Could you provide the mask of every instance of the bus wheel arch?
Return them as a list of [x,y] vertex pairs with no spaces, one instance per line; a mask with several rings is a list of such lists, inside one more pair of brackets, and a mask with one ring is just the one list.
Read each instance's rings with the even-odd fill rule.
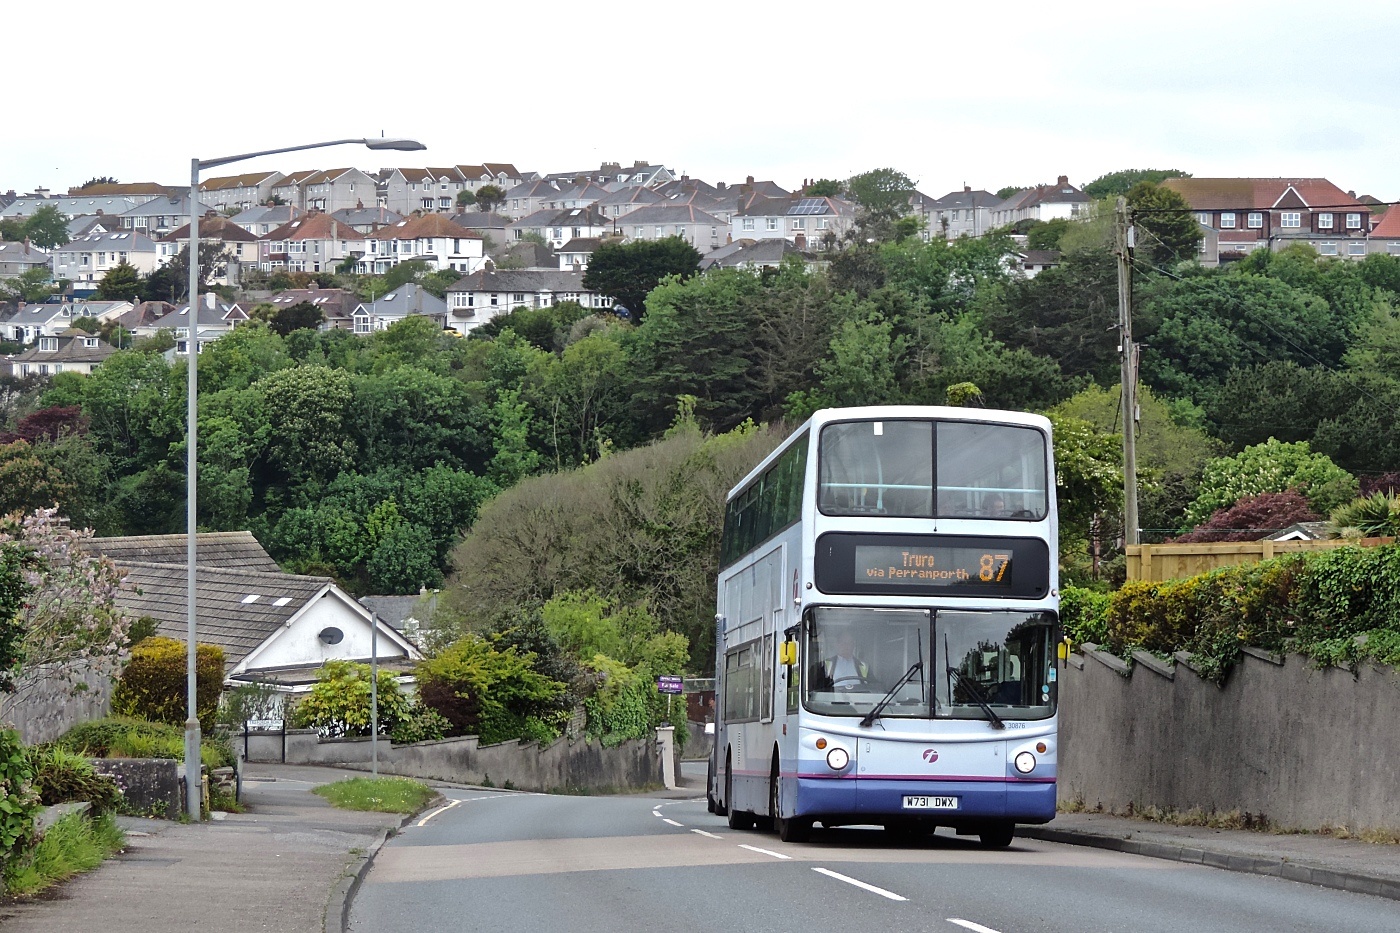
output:
[[783,842],[799,843],[808,841],[813,821],[796,816],[789,818],[782,818],[780,809],[781,761],[778,747],[775,744],[772,763],[770,790],[770,814],[773,828]]

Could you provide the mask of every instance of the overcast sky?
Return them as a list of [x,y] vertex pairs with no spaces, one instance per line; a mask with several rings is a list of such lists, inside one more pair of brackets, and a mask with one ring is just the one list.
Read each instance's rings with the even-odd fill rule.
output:
[[761,0],[644,4],[418,2],[386,5],[252,0],[218,5],[177,0],[100,3],[7,3],[5,30],[27,64],[12,71],[12,99],[43,103],[10,110],[0,134],[0,190],[65,189],[95,176],[186,185],[191,156],[205,158],[349,136],[383,135],[421,138],[426,153],[375,153],[349,146],[256,161],[206,172],[206,176],[262,169],[447,165],[493,161],[542,172],[595,168],[603,161],[650,161],[713,182],[765,177],[793,189],[805,178],[839,177],[887,165],[904,171],[935,197],[966,184],[989,189],[1069,178],[1077,185],[1122,168],[1178,168],[1199,176],[1325,176],[1344,188],[1390,200],[1400,198],[1400,54],[1400,4],[1371,0],[1348,3],[1034,3],[865,0],[858,3],[772,4]]

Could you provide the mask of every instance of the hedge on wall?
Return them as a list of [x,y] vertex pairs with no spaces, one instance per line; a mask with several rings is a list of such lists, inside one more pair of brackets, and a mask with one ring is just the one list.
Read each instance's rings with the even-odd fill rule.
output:
[[1192,665],[1206,678],[1221,684],[1245,645],[1276,651],[1287,648],[1326,663],[1350,666],[1363,658],[1400,665],[1400,547],[1389,545],[1374,548],[1344,547],[1321,552],[1288,555],[1255,564],[1223,568],[1193,577],[1156,583],[1141,581],[1127,583],[1106,600],[1067,587],[1062,605],[1066,629],[1077,641],[1093,641],[1126,658],[1135,648],[1166,656],[1179,650],[1193,653]]
[[[188,713],[187,688],[187,648],[184,642],[153,635],[135,646],[113,692],[112,707],[114,713],[178,726],[185,723]],[[209,734],[216,724],[220,695],[224,678],[224,655],[220,646],[198,643],[196,651],[196,708],[202,732]]]

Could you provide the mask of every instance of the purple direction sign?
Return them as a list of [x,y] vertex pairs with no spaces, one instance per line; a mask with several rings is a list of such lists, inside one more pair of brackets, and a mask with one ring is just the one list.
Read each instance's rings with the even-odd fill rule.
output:
[[674,675],[660,675],[657,679],[657,688],[659,692],[669,694],[683,694],[683,677]]

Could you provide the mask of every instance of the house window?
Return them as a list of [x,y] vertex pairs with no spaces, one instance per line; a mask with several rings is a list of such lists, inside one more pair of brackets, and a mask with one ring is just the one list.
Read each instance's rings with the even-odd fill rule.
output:
[[766,229],[772,231],[779,229],[779,220],[775,217],[770,217],[766,219]]
[[678,225],[674,228],[675,232],[675,236],[684,238],[686,229],[683,225]]
[[552,228],[552,239],[562,239],[563,235],[562,228]]
[[1301,227],[1301,212],[1283,212],[1281,215],[1280,227],[1286,229],[1297,229]]
[[521,293],[512,293],[512,303],[516,305],[524,304],[526,300],[525,294]]
[[1348,213],[1346,216],[1346,225],[1347,229],[1361,229],[1361,215],[1358,213]]
[[490,306],[495,307],[499,305],[499,295],[493,292],[490,297]]
[[746,217],[742,219],[742,230],[751,231],[755,229],[754,219],[750,217]]
[[581,238],[581,228],[575,226],[572,230],[572,238]]
[[56,351],[58,348],[58,343],[57,338],[51,337],[45,337],[40,339],[40,351]]
[[655,226],[655,236],[658,240],[664,236],[664,228],[660,225]]
[[1318,216],[1318,225],[1320,229],[1333,229],[1333,213],[1320,213]]
[[1337,247],[1335,243],[1326,242],[1318,244],[1318,251],[1320,255],[1327,256],[1335,256],[1337,253]]
[[83,338],[83,344],[85,348],[94,348],[98,347],[99,342],[98,338],[93,337]]
[[354,332],[357,334],[369,334],[371,331],[370,319],[366,316],[356,316],[354,320]]
[[1236,214],[1233,212],[1222,212],[1220,216],[1220,224],[1221,228],[1234,228],[1236,225]]
[[1250,229],[1260,229],[1263,225],[1263,216],[1261,212],[1250,212],[1247,217],[1247,224]]
[[802,218],[792,218],[791,223],[791,230],[797,231],[805,229],[805,220]]
[[1350,256],[1362,256],[1366,255],[1366,245],[1364,241],[1350,242],[1348,251]]
[[1196,212],[1195,218],[1199,224],[1207,226],[1211,225],[1212,216],[1210,212]]

